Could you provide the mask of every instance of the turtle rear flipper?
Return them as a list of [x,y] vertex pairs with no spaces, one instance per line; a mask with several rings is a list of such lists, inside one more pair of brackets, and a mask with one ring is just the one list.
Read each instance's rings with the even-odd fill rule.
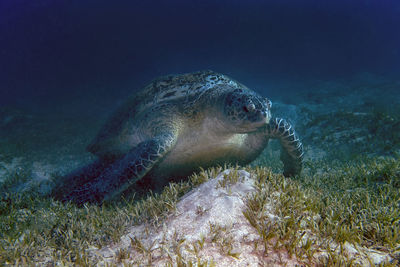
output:
[[302,144],[296,134],[293,127],[285,120],[280,118],[272,118],[270,122],[267,127],[267,133],[268,137],[280,139],[279,140],[282,146],[281,151],[281,155],[280,157],[284,165],[284,171],[283,173],[285,177],[298,175],[301,171],[302,167],[303,153],[303,148]]
[[157,163],[169,152],[176,142],[176,135],[166,133],[143,142],[129,151],[125,156],[111,164],[96,178],[72,190],[63,196],[62,201],[72,201],[78,205],[82,205],[87,202],[95,203],[99,204],[120,194],[130,186],[140,179]]
[[50,195],[56,199],[63,199],[65,192],[70,192],[70,191],[91,181],[101,175],[104,170],[114,162],[112,161],[103,160],[99,159],[94,162],[84,166],[64,176],[57,178],[57,179]]

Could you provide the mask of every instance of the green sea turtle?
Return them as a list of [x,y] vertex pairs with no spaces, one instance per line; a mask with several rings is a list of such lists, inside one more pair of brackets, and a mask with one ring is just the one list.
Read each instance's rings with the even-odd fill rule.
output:
[[100,203],[119,195],[128,188],[140,181],[151,181],[156,186],[163,186],[169,178],[186,177],[201,167],[205,168],[226,163],[247,164],[255,159],[267,145],[270,138],[276,138],[280,140],[282,147],[281,159],[284,164],[284,176],[292,176],[298,174],[302,166],[302,145],[291,126],[285,120],[271,117],[271,102],[238,82],[224,75],[209,70],[187,74],[166,76],[157,79],[128,99],[126,103],[119,108],[103,127],[87,150],[98,156],[99,160],[62,178],[52,193],[55,198],[65,201],[71,201],[80,205],[86,202]]

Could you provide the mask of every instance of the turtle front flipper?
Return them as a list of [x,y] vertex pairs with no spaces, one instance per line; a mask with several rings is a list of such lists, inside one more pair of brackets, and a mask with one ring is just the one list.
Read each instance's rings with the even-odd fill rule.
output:
[[175,144],[176,140],[176,135],[166,133],[143,142],[130,150],[125,156],[111,164],[96,178],[76,188],[65,194],[61,201],[72,201],[78,205],[82,205],[87,202],[95,203],[99,204],[120,194],[130,186],[140,179],[157,163],[168,153]]
[[280,141],[282,148],[280,157],[284,165],[284,176],[294,176],[299,174],[302,168],[303,152],[303,147],[301,142],[295,132],[293,127],[285,120],[280,118],[272,118],[267,126],[267,136],[271,138],[276,138]]

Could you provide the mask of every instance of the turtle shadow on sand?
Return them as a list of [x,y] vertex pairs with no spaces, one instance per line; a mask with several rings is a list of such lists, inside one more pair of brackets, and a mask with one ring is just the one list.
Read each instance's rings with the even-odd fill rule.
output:
[[57,180],[52,195],[55,199],[73,202],[80,206],[87,202],[99,204],[119,196],[128,189],[139,185],[153,189],[158,189],[168,183],[169,176],[177,179],[186,177],[201,167],[206,168],[227,163],[243,165],[252,162],[266,147],[270,138],[278,138],[282,146],[281,159],[284,164],[284,176],[298,175],[302,167],[303,147],[292,126],[283,119],[271,117],[271,101],[263,97],[236,81],[224,75],[210,71],[202,71],[188,74],[167,76],[156,79],[142,90],[132,96],[113,114],[100,131],[94,141],[88,147],[88,151],[98,156],[98,160]]

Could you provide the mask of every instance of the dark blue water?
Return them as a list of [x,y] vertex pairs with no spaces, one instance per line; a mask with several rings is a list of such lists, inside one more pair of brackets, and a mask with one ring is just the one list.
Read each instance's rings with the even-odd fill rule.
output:
[[285,81],[351,78],[355,74],[367,72],[396,77],[400,72],[400,1],[392,0],[369,1],[365,0],[340,0],[333,1],[309,0],[241,1],[237,0],[211,1],[121,1],[116,2],[83,0],[79,1],[53,0],[32,1],[28,0],[0,0],[0,104],[30,108],[55,108],[63,106],[71,111],[109,104],[138,89],[156,76],[172,73],[180,73],[209,69],[224,73],[259,91],[268,90],[272,96],[283,92],[274,92],[274,84]]

